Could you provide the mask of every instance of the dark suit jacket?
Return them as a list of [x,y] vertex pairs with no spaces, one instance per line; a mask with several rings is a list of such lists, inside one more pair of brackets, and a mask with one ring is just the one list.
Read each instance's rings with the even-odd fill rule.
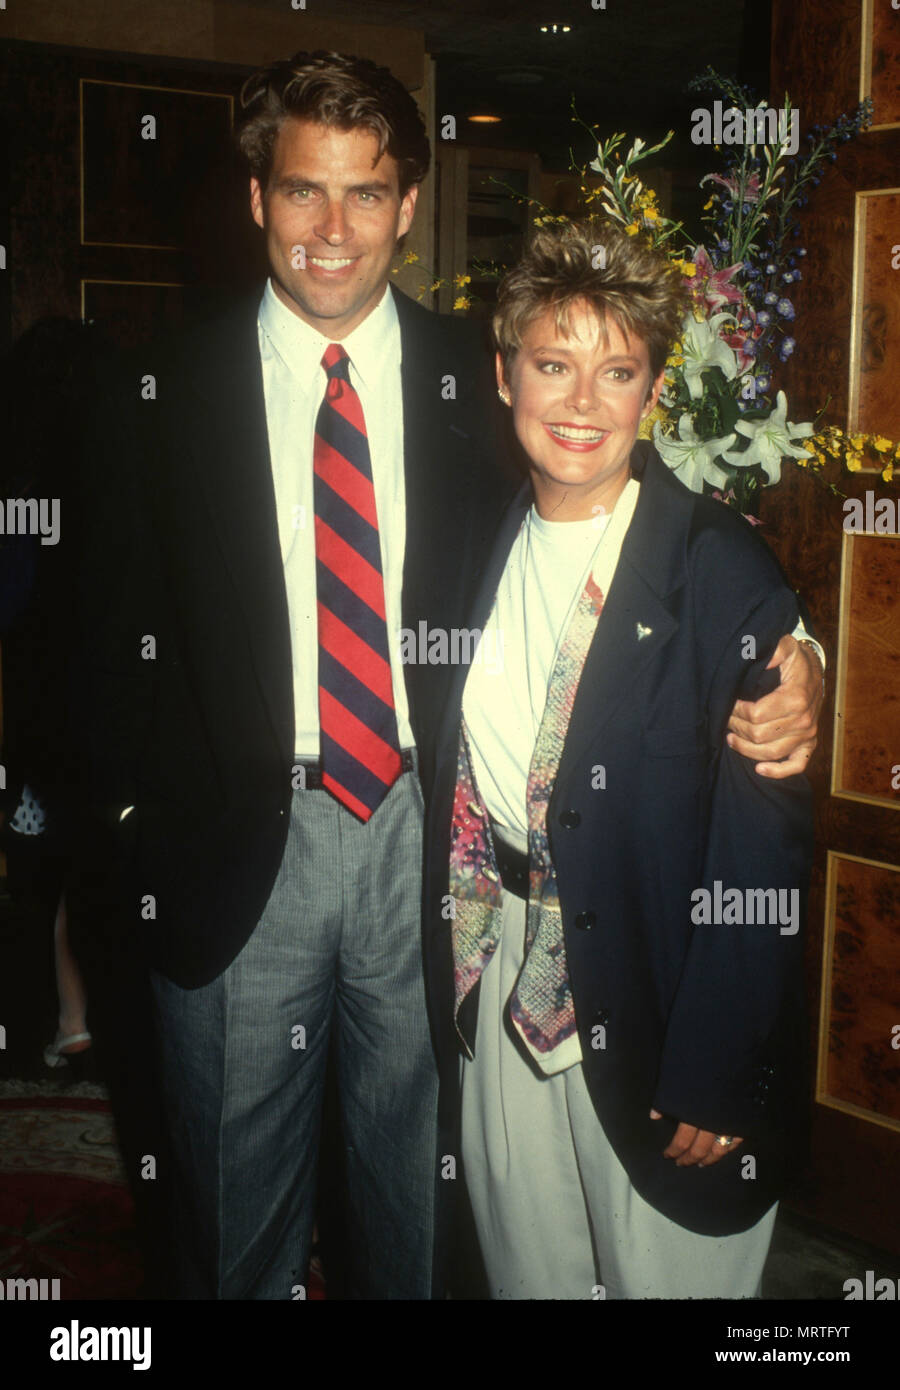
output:
[[[693,925],[695,889],[797,888],[802,922],[811,852],[811,798],[805,778],[768,781],[723,743],[734,698],[755,698],[773,684],[763,671],[780,636],[796,625],[797,604],[771,553],[746,522],[719,502],[687,491],[647,443],[637,443],[631,465],[643,485],[580,683],[547,815],[585,1074],[598,1116],[634,1187],[649,1204],[688,1228],[711,1236],[736,1232],[752,1225],[778,1196],[790,1158],[797,1153],[805,1115],[802,929],[792,935],[768,925]],[[453,1152],[459,1045],[452,1024],[451,925],[443,912],[463,670],[458,672],[439,740],[427,850],[426,970],[443,1086],[442,1117],[448,1151]],[[738,1152],[710,1169],[680,1168],[661,1156],[677,1120],[746,1138]],[[469,625],[482,627],[530,495],[525,488],[508,513]],[[755,639],[757,659],[748,659],[747,636]],[[651,1121],[651,1105],[668,1118]]]
[[[109,864],[150,963],[184,987],[203,986],[228,966],[252,932],[274,884],[287,834],[294,733],[291,643],[269,454],[257,325],[259,290],[224,315],[158,349],[135,353],[122,365],[118,380],[101,382],[102,398],[86,422],[73,722],[82,864]],[[402,597],[403,626],[459,627],[512,485],[497,472],[499,411],[477,325],[435,316],[395,292],[401,334],[407,536]],[[411,718],[424,776],[433,762],[433,732],[447,677],[445,668],[410,664],[406,669]],[[155,377],[155,399],[142,399],[142,380]]]

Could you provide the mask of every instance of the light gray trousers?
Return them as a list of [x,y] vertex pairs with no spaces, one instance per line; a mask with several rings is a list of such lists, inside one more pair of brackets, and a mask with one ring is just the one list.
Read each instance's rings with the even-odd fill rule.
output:
[[492,1299],[545,1299],[748,1298],[757,1296],[777,1210],[777,1203],[750,1230],[726,1237],[708,1237],[690,1231],[665,1217],[639,1197],[608,1141],[590,1099],[580,1063],[554,1076],[538,1076],[511,1040],[503,1015],[524,958],[526,904],[504,891],[501,940],[481,979],[474,1061],[462,1062],[462,1151],[468,1189]]
[[313,1223],[321,1113],[329,1044],[335,1046],[351,1247],[348,1297],[423,1300],[431,1296],[434,1209],[437,1078],[426,1014],[421,953],[422,795],[415,772],[402,775],[367,825],[360,822],[324,790],[295,790],[284,857],[265,912],[242,951],[215,982],[187,991],[157,973],[153,979],[163,1063],[164,1091],[175,1165],[177,1292],[183,1298],[291,1300],[303,1297]]

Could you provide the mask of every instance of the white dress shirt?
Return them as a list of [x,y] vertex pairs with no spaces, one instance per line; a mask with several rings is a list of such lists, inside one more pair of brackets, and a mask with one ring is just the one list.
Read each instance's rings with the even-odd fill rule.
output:
[[639,494],[639,482],[629,478],[612,512],[574,523],[544,521],[532,505],[514,541],[482,639],[487,649],[502,653],[502,662],[472,664],[462,698],[476,782],[490,815],[510,843],[524,851],[527,834],[527,781],[557,654],[590,571],[606,600]]
[[[331,340],[313,328],[279,300],[269,279],[260,302],[258,325],[269,443],[291,631],[295,722],[294,754],[301,759],[319,758],[318,656],[313,475],[313,450],[316,418],[326,390],[327,375],[320,361]],[[362,404],[368,436],[381,549],[387,627],[400,748],[414,747],[398,637],[401,626],[401,598],[406,529],[401,374],[401,337],[395,304],[388,286],[380,302],[341,343],[350,358],[349,376]]]

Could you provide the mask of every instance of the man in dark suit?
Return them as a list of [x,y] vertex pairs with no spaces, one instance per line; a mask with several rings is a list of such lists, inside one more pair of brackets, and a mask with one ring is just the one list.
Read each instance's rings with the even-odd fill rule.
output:
[[[446,673],[426,656],[403,665],[400,632],[451,631],[469,596],[507,487],[497,469],[496,416],[475,325],[436,317],[388,287],[391,259],[410,222],[430,150],[415,103],[386,69],[338,55],[300,55],[259,74],[245,87],[241,144],[251,167],[251,213],[265,232],[272,275],[264,291],[158,353],[125,364],[89,436],[82,586],[85,747],[90,806],[106,825],[106,854],[122,869],[121,894],[151,965],[175,1167],[179,1294],[190,1297],[287,1298],[303,1296],[313,1219],[319,1124],[329,1040],[335,1049],[353,1244],[347,1291],[354,1297],[429,1297],[431,1283],[436,1087],[420,963],[421,791],[417,769],[431,765],[430,722]],[[460,523],[477,498],[481,535]]]
[[352,1242],[349,1296],[422,1298],[431,1295],[434,1191],[442,1172],[436,1142],[436,1075],[424,1002],[420,929],[421,825],[447,671],[508,492],[489,370],[475,325],[437,318],[388,288],[390,258],[411,220],[430,151],[415,103],[387,70],[339,54],[300,55],[256,74],[245,87],[241,147],[251,167],[251,213],[265,233],[271,274],[265,290],[156,355],[124,365],[88,435],[79,703],[85,827],[117,873],[124,928],[140,938],[152,975],[175,1171],[178,1294],[191,1298],[302,1298],[310,1247],[321,1108],[329,1039],[335,1049]]

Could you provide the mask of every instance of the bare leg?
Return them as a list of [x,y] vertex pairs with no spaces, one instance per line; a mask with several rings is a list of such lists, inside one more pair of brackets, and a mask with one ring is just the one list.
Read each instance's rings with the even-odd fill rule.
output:
[[54,928],[55,969],[59,1002],[59,1016],[57,1038],[44,1053],[49,1065],[61,1065],[65,1055],[83,1051],[90,1047],[91,1040],[85,1026],[86,994],[82,976],[69,944],[65,894],[61,893]]

